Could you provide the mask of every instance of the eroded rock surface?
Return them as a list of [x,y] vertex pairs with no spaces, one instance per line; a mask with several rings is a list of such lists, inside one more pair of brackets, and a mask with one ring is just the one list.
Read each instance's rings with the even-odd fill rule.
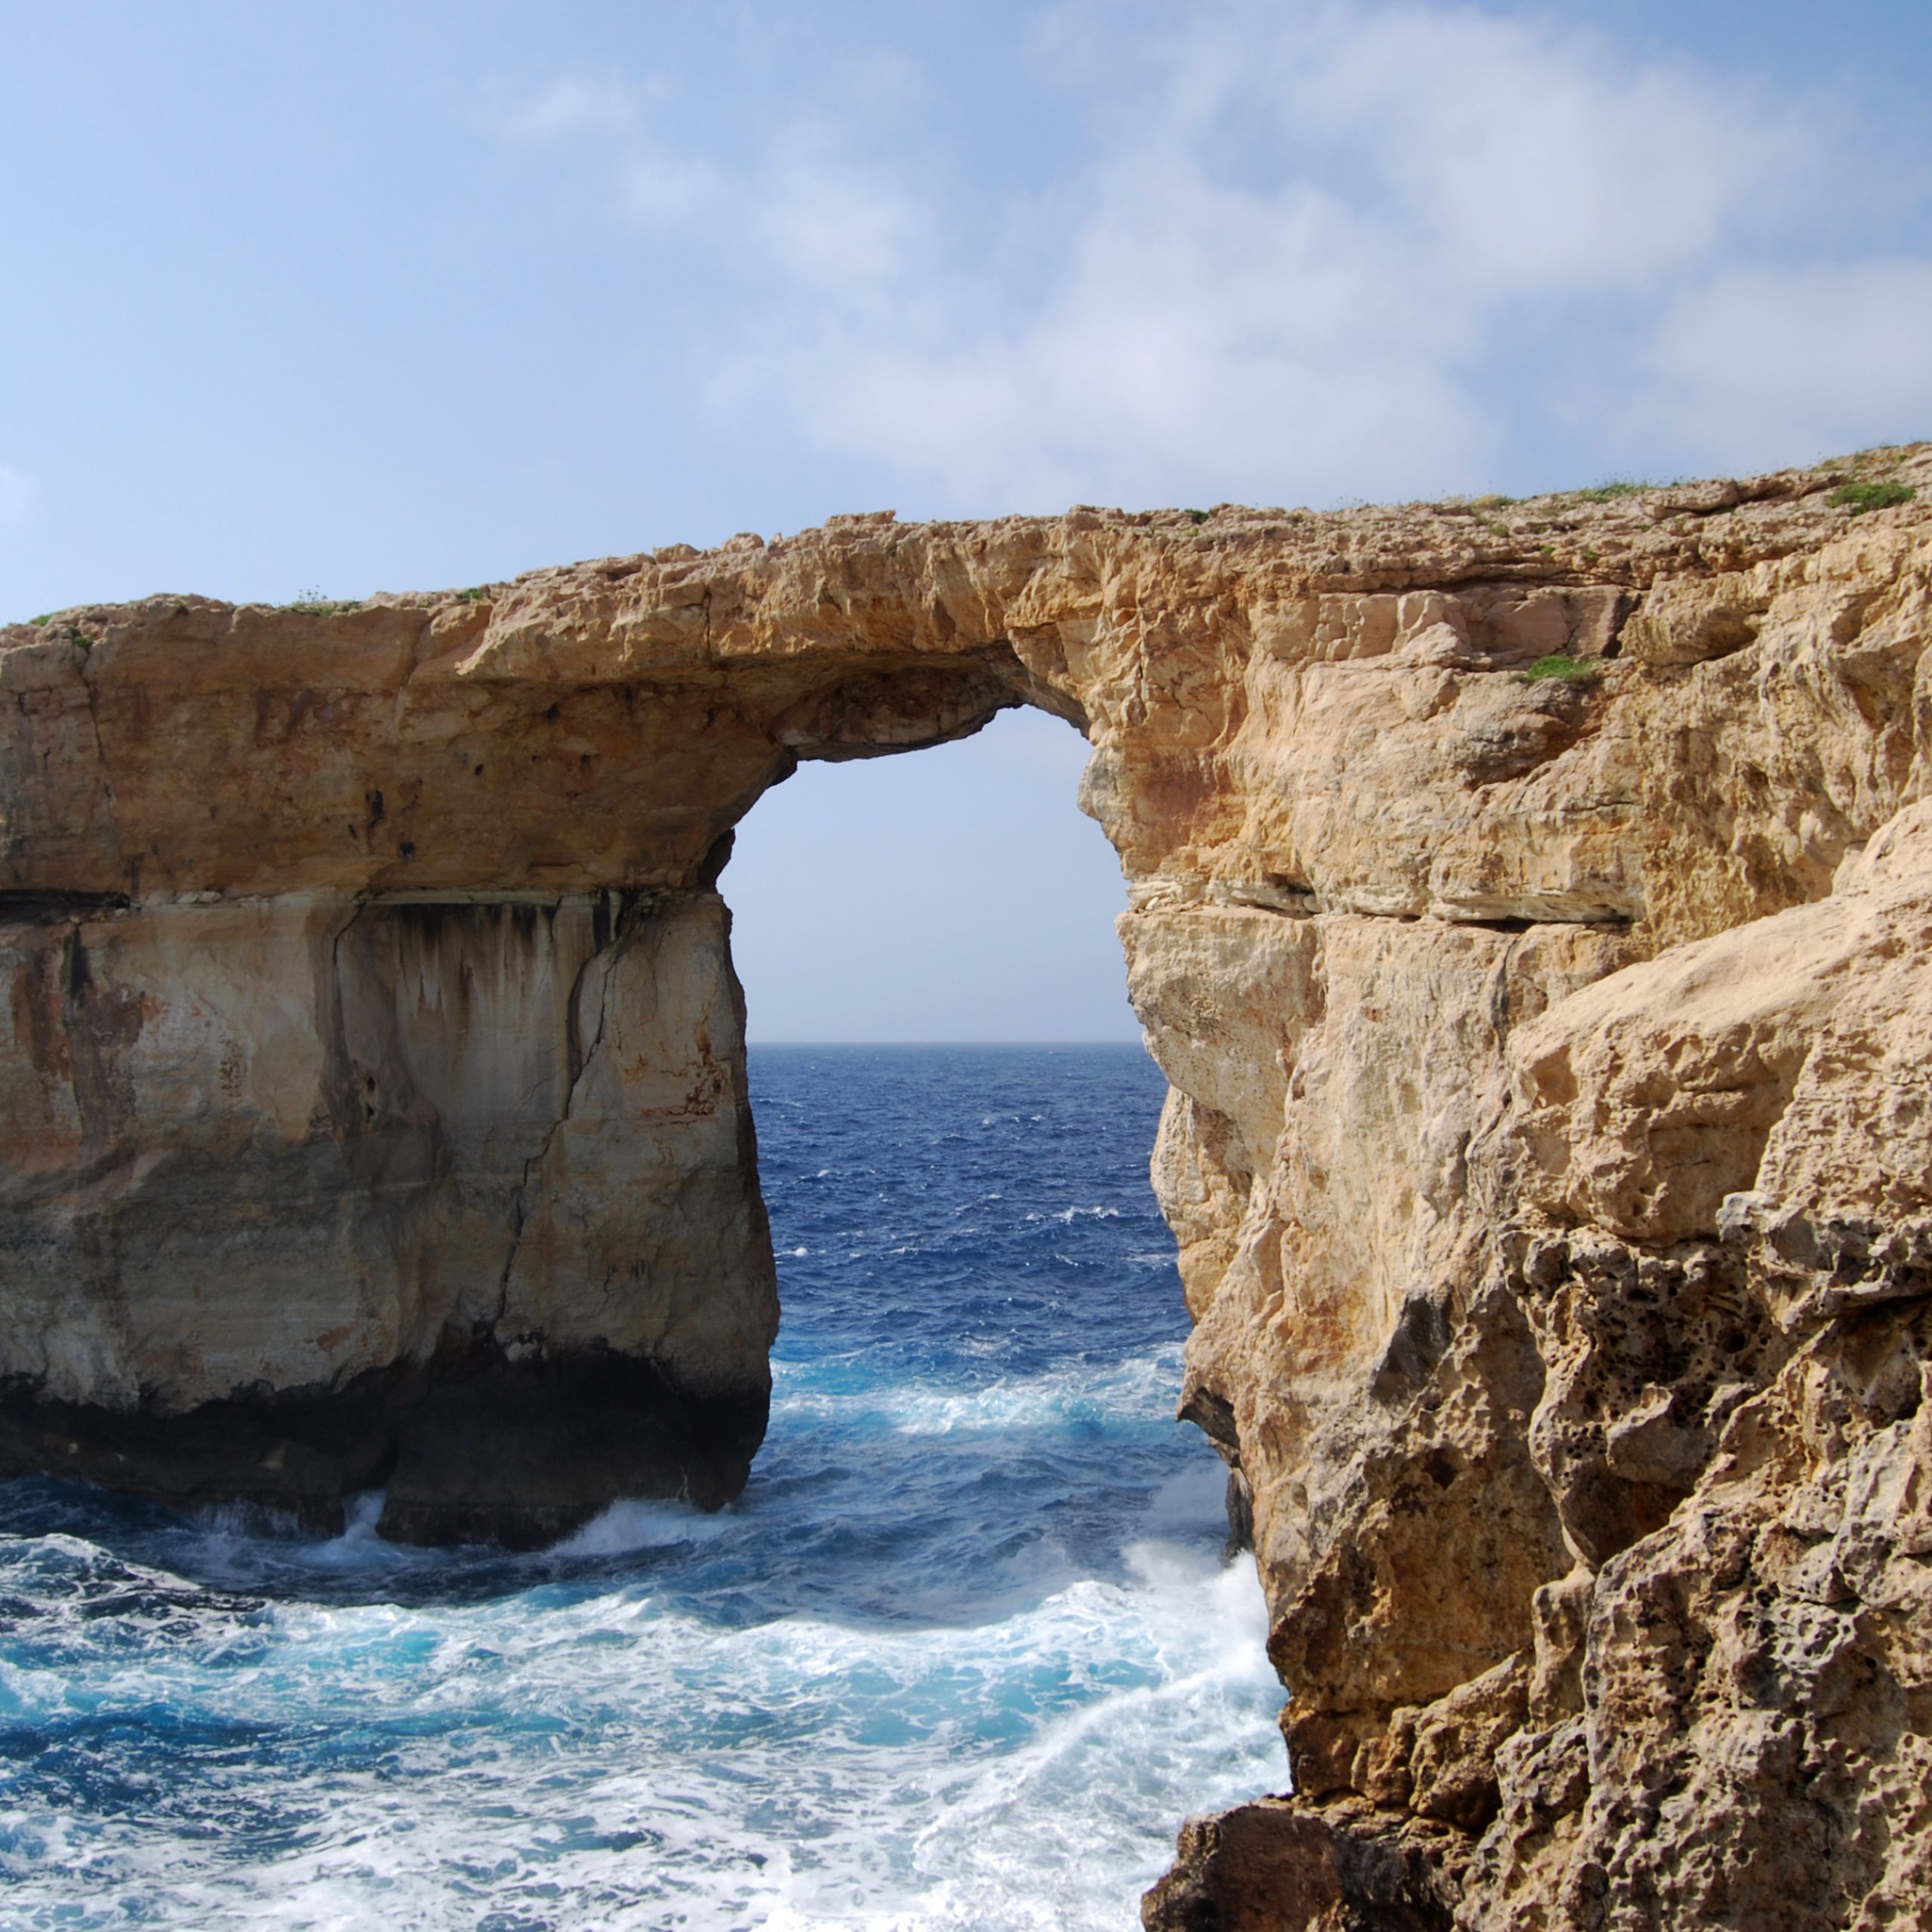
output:
[[351,1488],[386,1479],[392,1534],[543,1537],[621,1493],[731,1494],[761,1430],[774,1303],[718,881],[733,823],[799,761],[916,749],[1031,703],[1077,724],[1094,746],[1082,795],[1122,857],[1131,992],[1172,1088],[1153,1163],[1195,1324],[1182,1398],[1250,1496],[1296,1792],[1192,1827],[1147,1915],[1158,1927],[1880,1927],[1932,1912],[1932,1516],[1926,1363],[1932,1340],[1932,523],[1915,501],[1860,515],[1829,497],[1853,473],[1932,483],[1920,450],[1832,470],[1662,491],[1315,515],[1227,509],[922,526],[854,517],[789,540],[602,561],[460,595],[392,597],[327,614],[160,598],[0,631],[0,932],[10,979],[0,1179],[0,1456],[191,1501],[239,1495],[327,1520]]
[[0,1457],[192,1503],[244,1498],[330,1525],[354,1490],[386,1484],[386,1533],[434,1541],[477,1532],[540,1543],[582,1518],[581,1494],[734,1495],[761,1436],[775,1306],[744,1091],[740,1004],[724,946],[728,918],[715,893],[645,891],[481,903],[360,901],[332,894],[32,905],[0,928],[0,957],[14,994],[0,1024],[0,1107],[11,1131],[0,1189],[0,1254],[9,1317]]

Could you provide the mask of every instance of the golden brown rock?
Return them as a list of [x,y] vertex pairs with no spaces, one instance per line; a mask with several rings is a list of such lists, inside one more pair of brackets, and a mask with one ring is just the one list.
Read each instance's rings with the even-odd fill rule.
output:
[[626,1489],[729,1494],[761,1428],[774,1302],[718,878],[736,820],[798,761],[915,749],[1032,703],[1078,724],[1094,747],[1081,796],[1122,857],[1131,994],[1172,1088],[1153,1164],[1195,1321],[1182,1398],[1250,1491],[1297,1792],[1190,1830],[1150,1924],[1596,1927],[1903,1924],[1931,1911],[1925,1371],[1932,1267],[1932,520],[1918,502],[1861,515],[1832,494],[1854,475],[1932,485],[1932,454],[1918,449],[1724,486],[1313,515],[1232,509],[910,527],[861,516],[770,546],[752,539],[540,572],[477,597],[391,597],[330,614],[158,598],[0,631],[0,926],[11,980],[0,1182],[4,1454],[185,1499],[240,1494],[326,1516],[354,1483],[386,1475],[393,1534],[545,1535]]

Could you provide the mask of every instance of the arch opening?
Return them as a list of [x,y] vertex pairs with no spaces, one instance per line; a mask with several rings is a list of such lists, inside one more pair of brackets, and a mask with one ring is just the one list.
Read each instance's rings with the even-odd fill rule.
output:
[[[827,1694],[814,1770],[829,1786],[891,1782],[906,1795],[875,1823],[879,1865],[863,1887],[867,1911],[917,1910],[935,1885],[976,1880],[989,1923],[1054,1899],[1066,1924],[1117,1920],[1169,1856],[1173,1817],[1209,1792],[1231,1802],[1279,1780],[1278,1686],[1266,1660],[1259,1585],[1250,1566],[1224,1569],[1226,1469],[1206,1440],[1173,1418],[1188,1322],[1174,1246],[1147,1176],[1167,1082],[1143,1050],[1112,921],[1126,897],[1111,848],[1071,806],[1085,747],[1051,718],[1022,711],[920,757],[804,768],[747,817],[721,878],[747,1014],[749,1080],[783,1313],[774,1348],[771,1422],[729,1530],[696,1567],[734,1552],[740,1588],[764,1615],[809,1614],[836,1626],[875,1678],[864,1699],[866,1735],[892,1737],[889,1771],[851,1749],[856,1700],[843,1679]],[[963,1776],[1029,1793],[983,1816],[985,1844],[958,1827],[950,1793]],[[1070,1730],[1085,1740],[1056,1777],[1027,1769]],[[1041,1854],[1048,1841],[1094,1847],[1078,1873]]]

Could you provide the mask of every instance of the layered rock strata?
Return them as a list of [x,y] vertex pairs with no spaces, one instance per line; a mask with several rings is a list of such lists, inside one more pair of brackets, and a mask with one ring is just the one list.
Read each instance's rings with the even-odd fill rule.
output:
[[799,761],[914,749],[1033,703],[1078,724],[1094,746],[1082,797],[1122,857],[1131,992],[1171,1087],[1154,1163],[1195,1324],[1181,1401],[1237,1471],[1269,1604],[1295,1792],[1191,1828],[1148,1922],[1177,1926],[1886,1926],[1928,1910],[1932,1438],[1924,1403],[1932,1266],[1932,826],[1926,816],[1932,522],[1903,493],[1932,473],[1915,450],[1740,484],[1318,515],[1226,509],[900,528],[889,516],[541,573],[482,592],[303,612],[160,598],[0,631],[0,907],[11,985],[0,1200],[0,1456],[190,1501],[242,1496],[327,1521],[355,1487],[386,1481],[392,1534],[542,1537],[620,1493],[733,1494],[761,1429],[774,1300],[718,881],[732,824]]

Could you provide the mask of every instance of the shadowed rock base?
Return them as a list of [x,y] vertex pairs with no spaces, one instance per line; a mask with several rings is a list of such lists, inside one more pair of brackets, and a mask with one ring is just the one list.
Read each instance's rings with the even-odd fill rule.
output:
[[1148,1932],[1451,1932],[1454,1899],[1436,1854],[1454,1848],[1455,1835],[1352,1807],[1306,1807],[1287,1798],[1266,1798],[1189,1821],[1181,1834],[1176,1864],[1143,1900],[1142,1921]]
[[697,1398],[677,1388],[655,1364],[606,1349],[515,1362],[492,1341],[448,1343],[430,1363],[368,1372],[337,1392],[285,1391],[257,1399],[221,1399],[176,1415],[40,1399],[17,1383],[0,1398],[0,1475],[52,1472],[100,1483],[186,1511],[235,1503],[291,1518],[312,1532],[340,1533],[348,1499],[361,1491],[386,1489],[380,1533],[392,1540],[429,1546],[490,1540],[512,1549],[537,1548],[571,1531],[619,1497],[682,1498],[715,1509],[740,1494],[765,1427],[769,1395],[761,1388],[735,1398]]

